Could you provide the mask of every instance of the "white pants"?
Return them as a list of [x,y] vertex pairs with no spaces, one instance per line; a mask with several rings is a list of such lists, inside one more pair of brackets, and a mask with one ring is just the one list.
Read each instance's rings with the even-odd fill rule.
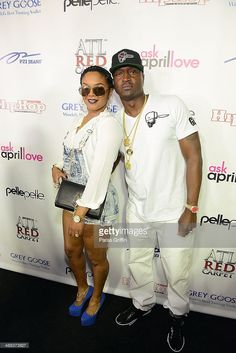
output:
[[[146,311],[153,307],[156,303],[156,296],[154,292],[154,275],[153,266],[155,261],[154,256],[154,250],[157,245],[160,249],[161,259],[166,277],[168,282],[167,291],[167,299],[163,306],[170,309],[174,315],[183,315],[189,312],[189,274],[191,266],[192,252],[193,248],[194,232],[191,233],[184,237],[177,235],[178,229],[178,219],[165,222],[154,222],[142,224],[147,230],[147,235],[143,241],[142,246],[142,238],[137,244],[137,238],[129,237],[130,245],[129,268],[131,277],[130,284],[130,295],[136,308]],[[128,228],[137,227],[137,223],[144,223],[128,206],[126,218],[127,217]]]

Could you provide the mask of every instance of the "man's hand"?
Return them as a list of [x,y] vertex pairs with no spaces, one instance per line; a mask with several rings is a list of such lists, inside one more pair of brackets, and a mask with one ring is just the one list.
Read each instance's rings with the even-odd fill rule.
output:
[[197,219],[197,215],[193,213],[189,210],[186,207],[185,209],[178,221],[178,235],[185,237],[188,234],[195,228],[196,228]]

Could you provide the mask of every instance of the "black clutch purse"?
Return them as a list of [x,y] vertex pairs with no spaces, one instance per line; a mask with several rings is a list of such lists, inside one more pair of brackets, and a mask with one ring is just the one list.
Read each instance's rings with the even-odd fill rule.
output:
[[[78,184],[73,182],[66,179],[62,179],[55,201],[55,206],[63,209],[68,210],[73,212],[76,206],[76,200],[78,200],[82,195],[84,191],[85,187],[85,185]],[[99,220],[103,211],[106,197],[105,198],[102,204],[96,209],[89,209],[89,210],[86,215],[90,218],[97,219]]]

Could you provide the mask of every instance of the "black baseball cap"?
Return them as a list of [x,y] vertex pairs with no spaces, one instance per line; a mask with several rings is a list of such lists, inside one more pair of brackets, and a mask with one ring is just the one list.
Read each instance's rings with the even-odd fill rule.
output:
[[112,74],[119,68],[127,66],[134,67],[138,69],[143,72],[144,68],[142,64],[142,61],[140,55],[135,51],[128,49],[122,49],[112,56],[112,65],[110,69],[110,71]]

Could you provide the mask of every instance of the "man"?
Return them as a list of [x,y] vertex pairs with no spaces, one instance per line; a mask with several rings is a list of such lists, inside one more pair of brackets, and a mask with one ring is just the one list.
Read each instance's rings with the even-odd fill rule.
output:
[[145,239],[143,247],[137,246],[131,238],[129,266],[131,279],[130,294],[133,302],[131,306],[116,317],[116,324],[121,325],[131,325],[136,321],[149,313],[156,302],[154,290],[153,267],[154,250],[157,242],[160,248],[161,258],[166,277],[168,282],[167,297],[164,307],[168,309],[170,324],[167,340],[169,346],[173,351],[178,352],[184,347],[185,341],[182,329],[184,322],[184,318],[189,311],[189,292],[188,281],[191,264],[192,245],[196,223],[196,216],[201,180],[201,170],[202,164],[200,144],[196,124],[183,102],[175,96],[147,95],[143,91],[144,78],[142,61],[138,53],[129,49],[123,49],[112,56],[112,66],[110,70],[113,75],[115,89],[124,107],[123,120],[124,137],[123,148],[125,157],[126,179],[129,194],[126,214],[128,223],[145,223],[148,229],[148,243]]

